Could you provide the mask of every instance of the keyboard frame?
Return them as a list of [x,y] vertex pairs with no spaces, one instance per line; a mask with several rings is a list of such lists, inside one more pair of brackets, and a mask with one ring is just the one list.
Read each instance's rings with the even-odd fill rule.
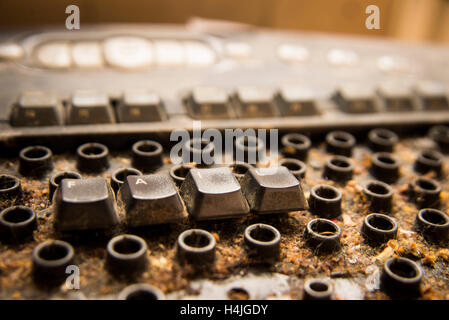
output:
[[[280,86],[293,84],[307,87],[313,92],[320,115],[315,116],[201,120],[202,129],[249,128],[276,128],[301,132],[318,132],[333,129],[357,130],[379,126],[394,128],[449,123],[449,111],[422,111],[422,106],[416,96],[412,97],[416,110],[412,112],[381,112],[362,114],[348,114],[340,111],[331,97],[341,83],[361,82],[372,88],[385,81],[400,81],[412,85],[421,78],[438,81],[449,87],[449,77],[444,67],[449,67],[449,50],[442,46],[408,44],[376,38],[368,39],[364,38],[250,28],[240,32],[216,31],[210,34],[190,30],[184,26],[170,25],[99,25],[84,27],[75,33],[58,28],[12,30],[0,33],[0,42],[16,42],[22,44],[25,50],[25,58],[14,62],[2,61],[0,72],[0,144],[7,148],[23,145],[34,139],[51,142],[62,140],[112,140],[117,137],[156,137],[180,128],[192,130],[193,120],[187,113],[183,100],[194,86],[215,86],[231,94],[239,86],[252,85],[276,91]],[[218,62],[210,67],[202,68],[176,67],[156,67],[135,71],[115,69],[110,67],[97,70],[81,69],[53,70],[36,65],[31,53],[34,47],[51,40],[64,39],[71,42],[80,39],[99,40],[116,35],[130,35],[141,36],[151,39],[193,39],[209,44],[216,54]],[[112,102],[116,101],[126,89],[150,89],[160,96],[168,116],[168,120],[160,122],[49,126],[45,127],[12,127],[9,123],[10,107],[23,90],[47,90],[53,92],[64,102],[68,101],[73,91],[88,88],[108,93]],[[310,51],[310,57],[304,62],[290,64],[279,60],[275,51],[283,43],[301,44]],[[352,66],[334,66],[329,63],[326,54],[334,48],[342,48],[354,51],[359,57],[359,64]],[[409,64],[408,71],[381,72],[376,65],[376,59],[384,55],[404,58]],[[247,42],[252,48],[252,55],[249,59],[237,60],[226,57],[224,44],[234,41]]]

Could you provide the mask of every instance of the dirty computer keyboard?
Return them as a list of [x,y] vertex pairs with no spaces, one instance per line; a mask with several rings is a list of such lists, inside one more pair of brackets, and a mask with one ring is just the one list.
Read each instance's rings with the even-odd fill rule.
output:
[[[196,31],[182,26],[121,26],[115,25],[70,32],[59,29],[11,30],[0,33],[0,194],[0,299],[449,299],[449,216],[449,184],[447,180],[449,143],[449,48],[411,45],[378,39],[366,39],[257,29]],[[190,135],[198,124],[202,130],[266,129],[266,133],[276,131],[276,140],[244,137],[233,140],[233,152],[240,150],[244,158],[222,161],[230,151],[202,135],[198,144],[188,140],[184,145],[189,156],[213,154],[212,162],[174,161],[172,132],[185,129]],[[265,158],[258,153],[252,160],[250,151],[266,145]]]

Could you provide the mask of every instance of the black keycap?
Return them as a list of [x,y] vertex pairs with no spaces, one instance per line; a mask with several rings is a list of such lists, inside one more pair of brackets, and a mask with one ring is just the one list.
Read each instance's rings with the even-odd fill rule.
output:
[[434,111],[441,110],[445,110],[449,109],[448,91],[446,89],[441,83],[437,82],[433,82],[425,81],[417,84],[414,90],[420,101],[422,105],[423,109],[428,110]]
[[68,112],[68,124],[72,125],[89,124],[99,124],[112,123],[115,121],[111,105],[107,95],[93,91],[77,91],[72,97]]
[[304,88],[297,86],[284,86],[277,92],[275,96],[275,100],[282,115],[283,116],[306,116],[315,115],[319,114],[314,98],[311,92]]
[[285,166],[273,168],[250,168],[246,174],[242,181],[242,190],[251,208],[251,210],[259,214],[282,213],[292,211],[303,210],[307,207],[302,188],[299,181],[295,177]]
[[110,228],[118,223],[115,201],[113,192],[106,179],[98,177],[81,180],[77,179],[66,179],[62,180],[60,186],[56,191],[54,198],[55,205],[54,209],[55,217],[55,226],[57,230],[64,231],[70,231],[94,229],[105,229]]
[[49,201],[52,202],[53,200],[53,196],[56,190],[59,186],[61,181],[64,179],[82,179],[82,177],[79,173],[72,171],[63,171],[57,173],[50,177],[49,182],[49,193],[48,191],[49,197]]
[[121,188],[118,194],[119,203],[124,207],[128,224],[133,227],[176,222],[181,221],[187,217],[182,201],[175,185],[168,174],[151,174],[153,175],[133,176],[128,176],[125,183]]
[[216,167],[218,168],[203,169],[191,168],[181,187],[180,191],[190,214],[195,220],[207,220],[238,217],[247,215],[249,211],[249,207],[242,193],[241,188],[229,167]]
[[131,91],[126,91],[120,100],[117,106],[117,117],[119,122],[152,122],[166,120],[167,118],[163,105],[159,96],[153,92],[140,90],[133,90]]
[[233,118],[235,115],[229,103],[228,95],[225,91],[215,87],[198,87],[193,89],[189,96],[185,100],[185,104],[188,114],[195,119],[224,119]]
[[392,112],[402,112],[413,111],[415,108],[412,99],[412,95],[411,88],[406,85],[399,84],[393,83],[384,83],[379,86],[377,92],[382,101],[384,105],[385,111]]
[[269,90],[261,88],[253,87],[240,87],[232,97],[233,103],[238,117],[247,118],[254,118],[271,117],[278,116],[279,113],[274,104],[273,93]]
[[375,93],[373,89],[369,87],[355,84],[345,84],[340,87],[336,92],[333,97],[333,99],[337,104],[342,111],[346,113],[372,113],[377,111],[377,108],[374,102],[374,97]]
[[57,97],[50,93],[41,91],[29,91],[23,93],[13,107],[10,116],[12,126],[53,126],[62,124],[63,114],[62,106]]

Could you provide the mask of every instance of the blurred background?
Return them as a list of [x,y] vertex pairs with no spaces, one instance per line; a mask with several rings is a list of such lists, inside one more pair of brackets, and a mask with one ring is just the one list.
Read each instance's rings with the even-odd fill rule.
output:
[[[80,7],[81,27],[85,23],[184,23],[194,17],[242,22],[263,27],[364,35],[371,36],[384,36],[407,40],[444,43],[449,44],[449,0],[206,0],[62,0],[0,0],[0,28],[55,24],[65,25],[65,8],[72,3]],[[365,25],[365,8],[372,3],[380,8],[381,30],[366,30]]]

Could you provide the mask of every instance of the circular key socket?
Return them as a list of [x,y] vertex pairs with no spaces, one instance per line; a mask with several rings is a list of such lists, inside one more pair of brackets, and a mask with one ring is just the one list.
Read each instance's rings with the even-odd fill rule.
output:
[[363,188],[363,193],[366,199],[369,203],[369,207],[372,211],[379,212],[390,212],[392,207],[393,194],[394,192],[393,188],[384,182],[375,180],[372,180],[367,182]]
[[290,158],[295,158],[303,161],[307,159],[308,153],[311,146],[311,140],[306,136],[301,134],[295,133],[290,133],[284,135],[281,139],[282,150],[283,155]]
[[443,164],[444,156],[440,152],[433,150],[426,150],[419,153],[417,158],[414,164],[414,170],[420,174],[424,174],[430,171],[432,171],[439,175],[441,174]]
[[393,152],[395,146],[398,142],[399,138],[393,131],[387,129],[377,128],[372,130],[368,133],[368,137],[369,147],[375,152]]
[[258,223],[259,224],[254,224],[247,227],[244,232],[244,240],[249,249],[248,254],[249,256],[262,259],[274,260],[279,258],[280,254],[280,242],[281,236],[279,231],[275,228],[271,226],[266,224]]
[[314,214],[319,216],[323,218],[335,218],[341,214],[341,209],[342,193],[336,188],[332,186],[328,185],[317,185],[311,189],[309,200],[309,210]]
[[205,167],[210,166],[214,164],[214,145],[211,141],[204,139],[191,139],[185,143],[184,147],[188,152],[189,158],[183,159],[183,163],[188,163],[192,162],[197,164],[197,166],[201,167]]
[[77,152],[77,163],[79,171],[88,172],[101,172],[109,167],[109,162],[108,158],[109,152],[108,148],[104,145],[99,143],[87,143],[78,147]]
[[128,234],[120,235],[113,238],[108,242],[107,247],[106,267],[113,274],[121,276],[133,276],[144,271],[148,265],[147,250],[148,249],[145,240],[137,236]]
[[265,147],[265,143],[260,139],[254,136],[240,136],[235,139],[235,147],[236,149],[234,155],[234,160],[241,162],[244,162],[252,164],[256,164],[257,162],[265,160],[260,157],[264,155]]
[[44,285],[58,285],[66,279],[67,275],[65,272],[68,265],[73,264],[74,258],[74,249],[69,243],[59,240],[48,240],[36,246],[33,251],[33,272],[35,281]]
[[49,200],[52,201],[54,193],[59,186],[61,181],[64,179],[82,179],[81,175],[79,173],[72,171],[66,171],[62,172],[59,172],[52,176],[49,180]]
[[390,217],[386,215],[377,213],[373,213],[365,217],[364,221],[362,226],[361,233],[366,240],[370,243],[375,245],[384,243],[391,239],[395,239],[397,235],[398,226],[395,220]]
[[0,174],[0,199],[3,200],[13,200],[16,198],[20,197],[22,194],[22,190],[21,183],[20,179],[14,176],[2,174],[1,176]]
[[279,166],[282,166],[287,167],[292,174],[299,180],[304,178],[306,173],[306,164],[303,162],[299,160],[291,158],[285,158],[279,161]]
[[377,179],[387,183],[393,183],[397,181],[399,177],[399,168],[400,164],[398,159],[391,154],[383,152],[378,152],[380,153],[375,153],[372,157],[372,162],[370,170],[372,175]]
[[332,131],[326,135],[326,148],[327,152],[338,155],[341,155],[349,157],[352,155],[352,150],[356,143],[355,137],[351,134],[347,132],[343,131]]
[[245,289],[240,287],[236,287],[229,289],[227,292],[227,297],[231,300],[250,300],[250,296],[249,292]]
[[328,253],[336,250],[340,248],[340,242],[341,230],[339,226],[335,223],[327,219],[318,218],[312,220],[307,224],[304,236],[307,244],[309,246],[317,253]]
[[194,166],[185,164],[180,164],[173,166],[170,170],[170,175],[178,187],[183,183],[189,172]]
[[329,280],[325,279],[310,279],[304,282],[304,293],[303,300],[331,300],[333,292],[333,288],[332,284]]
[[447,153],[449,152],[449,126],[438,125],[433,127],[429,130],[429,135],[439,147],[442,152]]
[[131,175],[135,175],[138,176],[142,175],[142,172],[134,168],[121,168],[114,171],[114,172],[111,176],[111,186],[116,194],[120,188],[125,182],[127,177]]
[[153,286],[146,284],[136,284],[130,285],[124,288],[119,294],[117,299],[120,300],[165,300],[165,295],[157,288]]
[[143,140],[137,142],[133,144],[132,149],[132,166],[140,170],[145,173],[153,171],[159,167],[163,165],[163,148],[161,144],[155,141],[147,140]]
[[354,169],[354,165],[353,161],[349,158],[344,156],[338,156],[338,155],[330,158],[326,161],[323,173],[324,177],[334,181],[343,182],[350,180],[352,177]]
[[215,251],[216,241],[213,235],[205,230],[197,229],[191,229],[183,232],[178,236],[177,245],[177,256],[180,262],[182,263],[186,262],[193,265],[200,267],[205,264],[209,264],[213,262],[215,258]]
[[34,177],[39,178],[45,175],[48,171],[52,170],[53,166],[52,157],[52,153],[50,149],[46,147],[42,146],[31,146],[21,150],[19,154],[19,165],[18,172],[24,176]]
[[434,207],[438,207],[440,200],[441,186],[436,180],[420,177],[412,181],[412,182],[409,186],[409,195],[412,200],[416,203],[419,208]]
[[15,206],[7,208],[0,213],[0,235],[2,239],[13,242],[20,242],[24,241],[28,239],[32,236],[33,232],[37,227],[36,215],[32,209],[28,207],[22,206]]
[[449,234],[449,219],[448,215],[443,212],[439,210],[428,208],[420,210],[416,218],[416,223],[415,221],[416,228],[427,240],[435,242],[448,240]]
[[253,168],[254,167],[244,162],[234,162],[229,166],[237,180],[240,182],[244,177],[247,171],[251,168]]
[[385,262],[381,278],[381,287],[391,296],[401,298],[411,298],[419,296],[420,292],[420,285],[423,273],[420,267],[413,261],[407,258],[400,257],[398,258],[390,258]]

